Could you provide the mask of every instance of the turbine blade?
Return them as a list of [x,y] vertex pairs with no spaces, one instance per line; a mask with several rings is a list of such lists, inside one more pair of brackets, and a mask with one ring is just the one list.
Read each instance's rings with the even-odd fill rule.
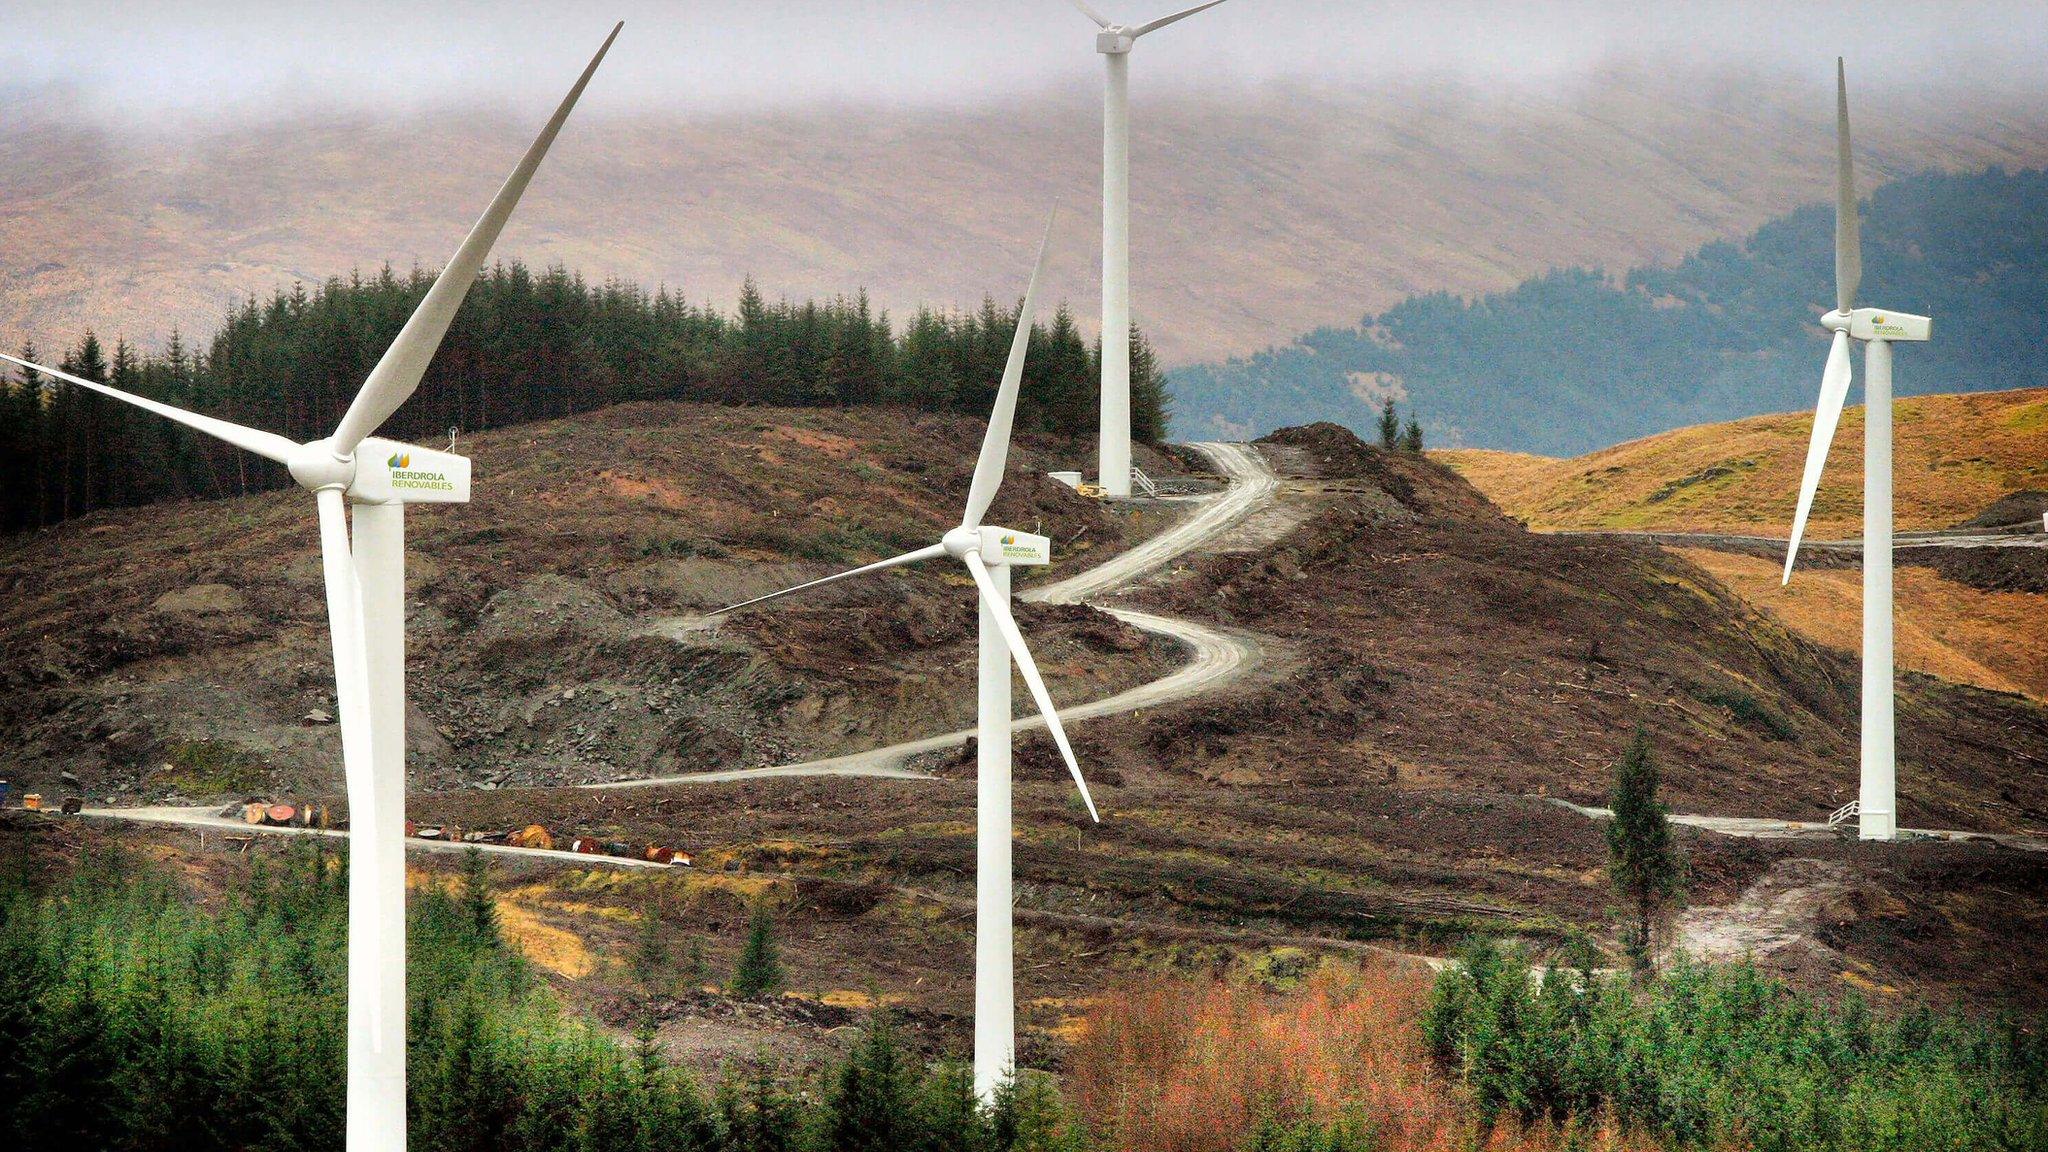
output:
[[1112,23],[1098,11],[1082,0],[1071,0],[1075,7],[1097,24],[1099,28],[1108,29]]
[[1862,275],[1858,213],[1852,157],[1845,69],[1842,59],[1838,57],[1838,105],[1837,146],[1838,156],[1836,252],[1837,305],[1840,311],[1847,312],[1853,307]]
[[566,119],[623,26],[615,27],[503,185],[365,382],[335,431],[331,442],[336,456],[348,456],[413,394],[499,234]]
[[712,616],[724,614],[812,588],[872,572],[913,563],[943,555],[945,551],[943,544],[937,544],[881,561],[724,607],[707,614]]
[[1826,364],[1789,545],[1781,585],[1789,583],[1807,519],[1822,475],[1825,460],[1845,403],[1852,376],[1847,331],[1836,331]]
[[1015,621],[1007,598],[999,593],[984,562],[978,553],[970,552],[963,556],[963,560],[978,586],[982,603],[990,608],[1015,662],[1067,765],[1092,820],[1099,823],[1099,815],[1059,717],[1026,643]]
[[975,527],[994,499],[1004,476],[1015,411],[1035,310],[1035,301],[1057,212],[1056,207],[1049,216],[1023,302],[1009,355],[974,473],[962,521],[962,526]]
[[1131,33],[1134,39],[1157,29],[1221,4],[1225,0],[1209,0],[1181,11],[1137,26]]
[[154,413],[281,464],[288,464],[293,452],[301,446],[288,438],[182,409],[130,393],[81,377],[0,353],[0,359],[22,367],[119,400]]
[[[377,842],[369,817],[380,809],[372,757],[369,664],[360,581],[352,559],[344,491],[335,487],[316,491],[323,568],[335,670],[337,710],[342,742],[346,789],[352,815],[350,845],[351,863],[356,875],[373,877],[377,869],[391,865],[383,856],[388,846]],[[366,990],[373,1001],[366,1016],[373,1023],[383,1018],[375,981]]]

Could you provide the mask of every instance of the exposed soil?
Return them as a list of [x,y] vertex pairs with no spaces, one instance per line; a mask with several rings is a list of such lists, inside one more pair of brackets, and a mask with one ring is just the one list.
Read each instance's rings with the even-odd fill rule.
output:
[[[1313,659],[1252,693],[1197,703],[1147,721],[1147,744],[1169,749],[1204,740],[1207,753],[1175,768],[1211,778],[1280,783],[1395,778],[1405,785],[1553,795],[1597,803],[1614,757],[1638,725],[1665,751],[1665,783],[1673,806],[1690,811],[1813,819],[1855,795],[1857,678],[1850,658],[1807,641],[1750,607],[1699,568],[1648,543],[1525,533],[1449,470],[1427,459],[1368,447],[1339,427],[1321,425],[1275,434],[1276,461],[1303,460],[1314,470],[1313,515],[1267,551],[1209,557],[1148,601],[1160,608],[1275,635]],[[2048,826],[2048,773],[2032,749],[2048,749],[2048,710],[2020,698],[1904,676],[1900,704],[1902,820],[1931,826],[2000,829]]]
[[[972,722],[972,589],[962,574],[928,566],[826,589],[755,612],[706,621],[704,611],[928,543],[955,521],[982,430],[977,421],[884,410],[799,411],[647,403],[481,436],[462,445],[476,459],[480,499],[469,507],[416,509],[408,527],[410,767],[416,787],[544,785],[756,765],[844,752]],[[55,786],[58,770],[74,771],[96,799],[226,798],[259,791],[339,790],[337,730],[307,715],[335,710],[318,561],[302,492],[106,513],[0,545],[0,725],[11,750],[2,773],[25,787]],[[991,519],[1054,536],[1056,564],[1018,577],[1021,586],[1101,561],[1180,513],[1173,504],[1110,506],[1080,498],[1042,473],[1093,452],[1082,444],[1022,435]],[[1174,648],[1086,608],[1018,608],[1057,697],[1105,695],[1160,676],[1179,657]],[[1180,469],[1152,453],[1141,462],[1160,477]]]
[[[1283,954],[1440,953],[1475,930],[1550,948],[1583,935],[1613,948],[1602,826],[1535,796],[1599,802],[1620,745],[1641,724],[1658,747],[1674,808],[1812,818],[1854,794],[1856,679],[1850,658],[1794,636],[1691,564],[1651,544],[1529,535],[1444,467],[1319,426],[1280,433],[1262,446],[1285,479],[1276,501],[1211,554],[1188,557],[1129,597],[1140,607],[1258,633],[1269,651],[1260,669],[1226,692],[1073,729],[1105,819],[1089,824],[1042,732],[1019,740],[1016,857],[1023,1062],[1056,1065],[1077,1006],[1121,974],[1167,970],[1247,974]],[[504,444],[490,472],[570,510],[458,528],[444,515],[421,516],[415,598],[415,704],[445,745],[416,757],[415,819],[470,829],[524,825],[690,848],[697,867],[666,874],[528,863],[500,869],[510,918],[571,1004],[616,1024],[644,1005],[620,963],[648,909],[702,948],[711,983],[731,969],[751,899],[776,907],[794,997],[752,1005],[681,987],[653,998],[665,1042],[700,1067],[749,1058],[818,1059],[876,993],[899,1006],[922,1044],[961,1052],[971,1005],[973,806],[970,748],[939,759],[940,780],[791,778],[607,792],[466,785],[564,782],[679,763],[729,766],[878,743],[969,723],[973,697],[967,592],[929,574],[896,576],[705,628],[701,609],[843,564],[802,556],[827,527],[858,516],[881,540],[845,552],[855,562],[923,542],[965,484],[915,467],[979,433],[938,420],[911,437],[900,415],[704,412],[649,405],[526,438],[600,459],[673,457],[635,487],[559,482]],[[254,501],[110,520],[162,529],[115,562],[82,524],[63,549],[7,544],[8,577],[32,594],[5,617],[10,653],[93,617],[59,591],[104,580],[109,620],[126,604],[220,639],[174,645],[150,631],[131,657],[24,674],[6,707],[43,769],[111,764],[113,739],[58,741],[87,711],[173,697],[225,733],[241,723],[305,740],[306,779],[334,787],[332,727],[296,728],[327,673],[305,544],[286,575],[254,580],[216,558],[302,529],[291,510]],[[1738,840],[1682,827],[1692,904],[1783,926],[1785,974],[1817,990],[1983,1005],[2036,1003],[2048,984],[2046,861],[1983,843],[1870,845]],[[1900,701],[1904,822],[1995,830],[2048,823],[2048,714],[2031,702],[1909,676]],[[1171,667],[1173,654],[1088,608],[1031,606],[1022,615],[1057,694],[1096,695]],[[1157,522],[1037,487],[1031,473],[1075,446],[1035,444],[1022,453],[998,514],[1110,555]],[[734,443],[781,451],[761,427],[848,438],[844,456],[818,449],[722,480]],[[1773,918],[1770,884],[1800,885],[1797,860],[1819,860],[1845,890]],[[209,874],[231,867],[217,836],[203,855],[190,831],[131,834]],[[143,746],[152,758],[186,717],[131,709]],[[223,516],[240,506],[248,529],[169,527],[172,513]],[[883,495],[825,516],[812,505],[864,490],[866,460]],[[679,494],[721,492],[739,483],[751,494],[715,515]],[[658,531],[677,543],[651,556],[617,542]],[[785,544],[761,543],[785,511],[798,526]],[[76,840],[85,826],[38,819],[33,826]],[[204,755],[187,755],[187,774],[228,770]]]

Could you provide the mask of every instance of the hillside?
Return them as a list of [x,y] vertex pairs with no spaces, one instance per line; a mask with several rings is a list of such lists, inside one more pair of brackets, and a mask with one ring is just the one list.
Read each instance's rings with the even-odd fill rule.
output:
[[[1706,533],[1783,538],[1789,531],[1812,420],[1810,414],[1784,414],[1675,430],[1567,460],[1482,450],[1451,450],[1434,454],[1535,530]],[[2048,557],[2039,551],[1912,548],[1895,554],[1899,667],[1961,683],[2048,699],[2048,612]],[[2048,486],[2048,389],[1909,398],[1895,404],[1895,520],[1900,532],[1939,530],[1968,524],[2038,528]],[[1859,647],[1860,582],[1853,559],[1808,552],[1797,580],[1781,588],[1782,549],[1705,539],[1682,553],[1748,602],[1819,644],[1850,653]],[[1809,539],[1854,538],[1861,534],[1861,406],[1846,409],[1812,514]]]
[[[1056,1067],[1097,972],[1249,972],[1385,947],[1429,954],[1474,931],[1558,946],[1583,934],[1613,951],[1601,827],[1541,796],[1599,803],[1613,758],[1639,724],[1656,741],[1674,809],[1806,819],[1853,794],[1855,681],[1852,662],[1750,609],[1698,566],[1647,544],[1529,534],[1449,469],[1317,426],[1257,446],[1281,479],[1270,507],[1118,603],[1248,637],[1256,655],[1246,676],[1218,693],[1072,727],[1105,821],[1088,824],[1043,733],[1020,740],[1017,856],[1024,1060]],[[694,1065],[830,1050],[869,989],[889,989],[917,1034],[958,1050],[967,1012],[974,786],[965,753],[922,757],[939,780],[774,777],[593,792],[550,785],[792,761],[961,726],[972,704],[968,593],[940,573],[909,573],[704,625],[701,609],[922,540],[956,508],[975,423],[890,410],[804,412],[641,403],[475,439],[485,500],[412,518],[412,817],[477,830],[536,822],[613,840],[686,844],[701,866],[676,882],[678,907],[716,972],[737,955],[750,899],[777,905],[795,999],[766,1009],[695,991],[659,1005],[663,1031]],[[333,727],[299,722],[330,690],[314,558],[300,496],[288,493],[108,513],[1,543],[0,716],[14,781],[47,788],[70,769],[98,802],[229,798],[251,789],[340,797]],[[2043,913],[2040,858],[1983,843],[1923,848],[1733,840],[1686,831],[1692,907],[1710,923],[1783,861],[1823,859],[1847,892],[1765,967],[1816,989],[1895,988],[1940,1002],[2012,1004],[2048,991],[2048,968],[2029,929]],[[1903,683],[1900,790],[1907,822],[2005,831],[2048,824],[2048,785],[2019,758],[2048,741],[2048,709],[2019,698],[1911,676]],[[573,1006],[621,1030],[635,1022],[621,964],[653,879],[532,863],[509,877],[507,924]],[[1061,700],[1096,699],[1183,659],[1093,609],[1025,606],[1024,624]],[[1037,473],[1083,446],[1033,437],[1017,452],[997,515],[1056,535],[1068,573],[1151,533],[1160,516],[1087,504]],[[192,835],[143,833],[152,853],[191,854]]]
[[[1567,459],[1485,450],[1453,450],[1435,453],[1510,514],[1538,530],[1617,530],[1749,534],[1784,537],[1789,533],[1812,427],[1811,401],[1800,411],[1676,429]],[[1956,395],[1922,396],[1898,400],[1894,409],[1894,518],[1898,531],[1942,530],[1968,522],[2010,493],[2048,487],[2048,387]],[[1861,532],[1863,407],[1846,407],[1809,520],[1809,537],[1819,539],[1855,537]]]
[[[1502,292],[1468,299],[1444,292],[1415,296],[1350,328],[1323,328],[1250,358],[1177,370],[1171,383],[1179,435],[1258,431],[1308,418],[1331,419],[1365,432],[1386,397],[1421,416],[1434,444],[1568,455],[1671,428],[1811,406],[1826,350],[1826,335],[1812,319],[1832,306],[1833,211],[1810,205],[1769,222],[1739,242],[1711,242],[1672,265],[1637,266],[1624,274],[1590,266],[1553,270]],[[2039,284],[2048,271],[2048,224],[2038,207],[2048,196],[2048,171],[1993,170],[1974,174],[1921,173],[1876,188],[1863,211],[1865,277],[1860,300],[1936,316],[1936,340],[1900,351],[1894,386],[1900,396],[2048,385],[2048,313],[2042,312]],[[1823,192],[1810,178],[1797,186]]]
[[[1704,242],[1740,235],[1827,192],[1829,72],[1820,59],[1810,72],[1607,70],[1553,85],[1417,80],[1322,86],[1146,83],[1133,92],[1133,253],[1135,314],[1170,366],[1251,352],[1318,325],[1347,325],[1420,292],[1500,292],[1548,268],[1592,264],[1616,269],[1674,260]],[[1039,92],[1000,106],[917,107],[859,104],[797,112],[578,112],[497,249],[537,268],[553,263],[729,305],[750,272],[768,294],[826,298],[864,286],[898,317],[920,302],[974,306],[986,292],[1013,292],[1035,231],[1056,198],[1065,208],[1048,296],[1069,299],[1085,322],[1096,312],[1100,112],[1093,78],[1071,90]],[[158,348],[175,324],[189,335],[214,328],[231,300],[382,263],[438,265],[488,198],[538,120],[494,107],[432,107],[391,117],[314,109],[257,120],[104,119],[85,91],[0,85],[0,343],[68,344],[84,326]],[[1873,114],[1858,125],[1868,187],[1909,172],[2048,164],[2048,113],[2036,95],[1957,83],[1865,91]]]
[[[645,403],[478,436],[463,443],[476,462],[479,498],[470,506],[416,509],[408,518],[413,781],[417,787],[550,784],[761,764],[846,751],[971,723],[973,619],[965,578],[929,571],[825,591],[777,614],[705,621],[704,611],[926,543],[956,519],[981,422],[878,408],[831,412]],[[300,722],[311,711],[333,712],[331,659],[309,501],[296,490],[92,514],[53,529],[0,540],[0,717],[12,780],[53,786],[58,769],[72,771],[97,796],[220,798],[251,791],[305,792],[338,787],[338,730]],[[1085,451],[1074,441],[1022,436],[992,516],[1057,537],[1062,570],[1115,552],[1148,527],[1142,514],[1112,515],[1042,475]],[[1054,691],[1090,693],[1150,679],[1176,657],[1144,636],[1083,608],[1021,608]],[[855,604],[869,625],[845,629],[832,604]]]

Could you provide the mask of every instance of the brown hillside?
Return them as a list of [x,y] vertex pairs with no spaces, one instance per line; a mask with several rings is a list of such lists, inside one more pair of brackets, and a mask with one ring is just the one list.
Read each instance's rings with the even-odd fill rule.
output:
[[[1023,1061],[1057,1067],[1069,1022],[1107,973],[1273,974],[1380,946],[1435,953],[1474,930],[1548,945],[1585,933],[1612,944],[1601,826],[1529,793],[1598,801],[1614,754],[1637,723],[1653,733],[1675,808],[1810,817],[1854,788],[1853,666],[1746,607],[1700,568],[1652,547],[1524,533],[1451,471],[1324,426],[1279,433],[1265,448],[1285,479],[1275,505],[1132,600],[1256,637],[1261,662],[1222,694],[1074,727],[1105,821],[1089,824],[1042,734],[1021,742],[1016,836]],[[784,758],[930,733],[972,707],[963,590],[916,574],[699,632],[693,610],[926,536],[953,514],[977,425],[892,412],[803,413],[642,405],[477,438],[486,501],[415,518],[414,557],[415,819],[479,829],[539,820],[560,831],[688,846],[700,866],[652,876],[508,863],[509,927],[574,1005],[623,1030],[640,1010],[621,965],[640,913],[671,896],[679,934],[701,940],[715,979],[737,955],[751,900],[775,905],[796,996],[769,1009],[693,989],[653,1003],[664,1034],[692,1065],[829,1050],[868,989],[888,989],[917,1034],[959,1051],[970,1001],[973,783],[951,764],[939,781],[777,778],[605,793],[519,785]],[[0,547],[6,590],[0,726],[34,774],[75,768],[98,796],[168,755],[174,771],[142,777],[150,789],[337,785],[332,730],[294,723],[327,690],[314,565],[302,511],[281,495],[105,515]],[[2024,1002],[2048,989],[2038,856],[1982,844],[1871,846],[1731,840],[1684,830],[1694,909],[1722,907],[1783,860],[1825,858],[1850,878],[1852,898],[1828,909],[1825,934],[1765,966],[1826,990],[1901,988],[1939,1000]],[[2048,712],[2029,701],[1907,676],[1900,740],[1907,819],[1989,829],[2048,823],[2048,789],[2023,750],[2048,745]],[[1058,610],[1026,618],[1060,698],[1102,693],[1173,663],[1090,611]],[[1078,446],[1040,440],[1023,446],[999,515],[1052,528],[1078,564],[1150,530],[1032,476]],[[193,835],[122,832],[123,838],[189,858]],[[103,826],[49,819],[50,836],[95,836]],[[217,837],[205,860],[230,868]]]
[[[795,411],[645,404],[479,436],[462,446],[477,461],[478,497],[472,506],[416,509],[407,523],[412,776],[418,787],[552,783],[754,765],[863,748],[972,725],[972,585],[932,567],[828,589],[774,614],[704,620],[706,610],[929,543],[957,520],[982,424],[895,410]],[[309,501],[296,491],[95,514],[49,531],[0,541],[0,728],[10,749],[6,776],[28,786],[53,785],[60,769],[75,771],[95,795],[216,797],[261,790],[332,789],[340,783],[337,729],[298,723],[312,709],[334,712],[331,658]],[[1115,552],[1149,525],[1141,514],[1113,514],[1042,475],[1085,453],[1081,444],[1022,437],[992,516],[1057,537],[1056,574]],[[1056,694],[1094,696],[1155,677],[1176,657],[1167,647],[1086,608],[1020,607]],[[851,629],[833,605],[854,605],[866,623]]]
[[[1169,364],[1251,351],[1320,324],[1348,324],[1415,291],[1496,291],[1556,265],[1630,266],[1675,258],[1703,241],[1734,236],[1828,192],[1827,70],[1803,78],[1733,71],[1679,76],[1615,70],[1544,87],[1417,80],[1371,87],[1227,86],[1198,97],[1149,86],[1134,96],[1132,256],[1135,312]],[[1093,86],[989,106],[931,109],[864,106],[760,114],[581,113],[564,134],[498,249],[498,255],[670,287],[729,305],[748,272],[771,294],[830,295],[865,286],[897,315],[917,303],[964,304],[1019,290],[1031,238],[1055,198],[1066,206],[1049,294],[1068,299],[1090,327],[1097,305],[1099,111]],[[69,341],[83,326],[157,345],[176,324],[190,337],[210,334],[231,298],[384,263],[436,265],[447,256],[535,127],[492,108],[441,109],[392,119],[334,111],[200,128],[98,118],[82,94],[15,87],[0,99],[0,343]],[[2024,94],[1963,89],[1868,90],[1857,144],[1866,187],[1908,171],[2048,164],[2048,106]]]
[[[1955,682],[2048,700],[2048,597],[2021,591],[1980,589],[1943,576],[1938,570],[1917,564],[1918,557],[1908,552],[1895,572],[1897,665]],[[1791,584],[1781,584],[1782,560],[1699,548],[1681,552],[1749,602],[1772,613],[1817,643],[1851,654],[1859,649],[1861,633],[1861,578],[1855,567],[1802,570]],[[2036,570],[2048,571],[2037,556]]]
[[[1607,786],[1609,765],[1637,724],[1667,750],[1666,784],[1679,810],[1816,819],[1855,794],[1857,680],[1852,658],[1787,629],[1690,561],[1645,542],[1527,533],[1478,497],[1461,477],[1435,462],[1367,447],[1333,424],[1277,433],[1268,443],[1311,491],[1342,491],[1266,552],[1215,556],[1160,598],[1164,604],[1279,638],[1311,658],[1264,694],[1149,723],[1157,753],[1200,764],[1204,775],[1275,782],[1381,778],[1411,786],[1536,793],[1598,803]],[[2048,747],[2048,710],[2022,699],[1910,676],[1902,680],[1900,747],[1903,821],[1931,826],[2012,827],[2048,823],[2048,779],[2029,772],[2021,748]]]
[[[1502,507],[1537,530],[1631,530],[1788,536],[1812,427],[1811,412],[1773,415],[1678,429],[1565,460],[1494,451],[1453,450],[1431,454],[1457,470]],[[1969,521],[2012,492],[2048,487],[2048,388],[1916,397],[1896,401],[1894,413],[1894,516],[1899,531],[1949,528]],[[1849,407],[1843,415],[1809,522],[1809,538],[1825,540],[1861,534],[1863,407]]]

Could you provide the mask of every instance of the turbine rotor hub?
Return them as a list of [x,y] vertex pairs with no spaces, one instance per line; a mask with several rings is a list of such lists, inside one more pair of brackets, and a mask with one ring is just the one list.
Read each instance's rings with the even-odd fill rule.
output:
[[1823,315],[1820,321],[1822,328],[1831,331],[1845,331],[1851,326],[1851,317],[1849,313],[1838,310],[1833,310]]
[[1099,53],[1106,54],[1127,54],[1132,50],[1136,38],[1128,26],[1114,25],[1100,31],[1097,35],[1096,46]]
[[949,530],[942,538],[941,543],[948,555],[957,560],[962,560],[970,553],[977,553],[981,551],[982,535],[981,529],[977,527],[960,526]]
[[353,482],[356,474],[356,460],[352,457],[339,457],[333,452],[330,440],[324,439],[307,443],[291,456],[287,466],[295,481],[306,490],[318,491],[330,488],[348,489]]

